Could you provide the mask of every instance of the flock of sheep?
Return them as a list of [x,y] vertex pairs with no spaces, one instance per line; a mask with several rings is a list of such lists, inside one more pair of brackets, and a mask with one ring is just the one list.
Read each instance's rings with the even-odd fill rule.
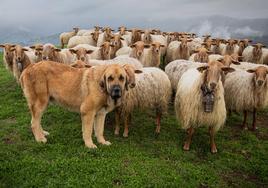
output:
[[[128,136],[129,117],[134,108],[152,109],[156,111],[156,133],[160,133],[160,122],[162,114],[166,113],[170,103],[174,103],[177,118],[181,123],[182,128],[187,130],[187,136],[183,149],[189,150],[194,129],[200,126],[207,126],[209,130],[211,143],[211,152],[216,154],[217,150],[214,140],[215,133],[225,124],[227,112],[244,112],[243,128],[247,129],[247,115],[249,111],[253,112],[252,128],[256,130],[256,111],[268,107],[268,49],[260,43],[252,44],[250,39],[229,39],[213,38],[209,35],[198,37],[195,33],[177,32],[165,32],[155,29],[150,30],[128,29],[123,26],[118,28],[118,33],[108,27],[102,28],[96,25],[94,29],[85,30],[75,28],[70,32],[65,32],[60,35],[61,50],[52,44],[38,44],[28,47],[23,47],[19,45],[7,44],[0,45],[4,50],[4,63],[9,71],[13,74],[18,82],[22,72],[30,64],[44,60],[48,60],[66,64],[76,68],[85,68],[95,66],[100,66],[113,63],[130,64],[136,68],[142,70],[142,74],[136,74],[136,86],[125,94],[122,105],[116,109],[115,132],[118,136],[120,129],[120,119],[124,120],[124,137]],[[164,71],[160,69],[160,65],[165,67]]]

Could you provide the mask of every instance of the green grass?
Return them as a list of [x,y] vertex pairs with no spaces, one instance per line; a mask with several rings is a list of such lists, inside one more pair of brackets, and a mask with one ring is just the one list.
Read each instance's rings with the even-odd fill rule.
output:
[[[172,105],[170,106],[169,115],[163,118],[160,137],[156,138],[154,134],[154,113],[150,111],[141,112],[137,110],[133,115],[129,138],[117,137],[113,135],[113,114],[110,114],[106,122],[105,135],[107,139],[112,142],[112,146],[105,146],[97,145],[99,149],[93,150],[87,149],[84,145],[81,132],[81,121],[79,115],[55,106],[50,106],[44,115],[42,121],[43,128],[51,133],[46,144],[39,144],[35,141],[30,129],[30,116],[25,99],[20,88],[1,62],[0,67],[0,187],[113,187],[237,187],[268,187],[268,110],[258,113],[258,120],[259,128],[256,132],[242,131],[240,127],[242,116],[234,115],[228,119],[226,125],[216,136],[216,141],[218,148],[218,153],[213,155],[209,151],[209,138],[207,129],[198,129],[193,138],[193,143],[189,152],[184,152],[182,148],[185,132],[180,127],[175,117]],[[2,60],[2,53],[0,59]]]

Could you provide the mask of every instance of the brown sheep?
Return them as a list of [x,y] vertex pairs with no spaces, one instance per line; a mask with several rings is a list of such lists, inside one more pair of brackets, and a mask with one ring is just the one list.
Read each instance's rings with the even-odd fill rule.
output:
[[4,48],[3,61],[4,64],[7,70],[9,70],[12,74],[13,72],[13,52],[10,50],[12,49],[16,46],[13,44],[1,44],[0,47],[3,48]]

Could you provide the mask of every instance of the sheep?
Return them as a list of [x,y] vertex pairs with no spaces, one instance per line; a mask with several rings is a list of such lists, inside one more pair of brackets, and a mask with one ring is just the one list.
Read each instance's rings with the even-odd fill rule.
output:
[[76,47],[68,50],[70,51],[70,52],[76,55],[76,59],[80,61],[87,62],[89,62],[90,56],[89,58],[89,54],[90,54],[94,51],[92,50],[87,50],[86,48],[80,47]]
[[76,36],[82,36],[89,35],[94,32],[96,31],[100,31],[102,28],[98,26],[94,26],[94,29],[85,30],[84,28],[84,30],[80,29],[77,33]]
[[225,85],[224,84],[226,107],[230,110],[243,111],[244,115],[243,125],[242,125],[244,129],[247,129],[247,111],[253,111],[252,129],[255,130],[257,129],[256,124],[256,114],[257,110],[262,109],[268,106],[268,67],[263,66],[259,66],[252,69],[248,69],[247,71],[238,69],[234,72],[226,76]]
[[112,45],[114,45],[114,47],[112,49],[111,54],[111,58],[115,58],[116,56],[116,52],[121,48],[128,45],[127,44],[124,40],[125,39],[120,36],[122,35],[117,34],[111,37],[111,41],[110,41]]
[[88,44],[93,46],[97,46],[97,42],[100,34],[99,31],[95,31],[93,32],[89,35],[79,36],[75,36],[71,38],[70,39],[67,45],[68,48],[72,48],[78,45],[79,44]]
[[131,52],[132,52],[132,48],[128,46],[124,46],[126,47],[123,47],[117,50],[115,54],[116,57],[124,55],[123,56],[125,55],[130,56]]
[[[259,65],[260,67],[260,64],[258,64],[247,62],[240,62],[239,61],[240,65],[233,64],[230,66],[236,69],[238,69],[245,70],[245,71],[249,69],[254,69],[258,67]],[[263,66],[268,68],[268,65],[263,65],[262,63],[262,67]]]
[[171,42],[168,47],[167,50],[166,63],[168,63],[177,59],[183,59],[188,60],[190,56],[190,51],[189,47],[188,42],[192,42],[192,40],[191,39],[183,38],[179,41],[181,42],[175,41]]
[[124,26],[120,26],[118,29],[119,33],[118,34],[122,35],[120,36],[128,35],[131,33],[129,32],[128,32],[126,27]]
[[195,62],[208,63],[209,59],[209,54],[211,54],[211,52],[205,48],[203,47],[202,47],[195,51],[197,53],[192,54],[189,59],[191,61]]
[[212,47],[211,46],[211,50],[213,54],[217,54],[221,55],[221,51],[220,47],[221,43],[223,43],[227,42],[223,39],[216,38],[215,40],[214,38],[214,43]]
[[41,44],[36,44],[29,47],[33,50],[34,50],[35,55],[36,57],[35,62],[39,62],[42,61],[42,57],[43,45]]
[[143,42],[146,44],[151,44],[152,43],[152,39],[151,34],[152,34],[154,33],[150,30],[144,30],[146,31],[142,32],[143,33],[141,37]]
[[185,72],[188,70],[193,68],[197,68],[204,65],[204,63],[193,62],[188,60],[177,60],[170,62],[165,68],[165,72],[168,76],[170,80],[171,84],[171,85],[173,92],[176,92],[178,83],[180,79],[184,72]]
[[115,46],[113,45],[108,42],[104,42],[100,47],[95,47],[95,50],[89,55],[90,57],[90,59],[102,60],[106,60],[111,59],[111,48],[112,48]]
[[223,55],[230,55],[234,53],[238,53],[239,49],[239,46],[237,45],[237,41],[238,40],[230,39],[226,42],[227,44],[228,45],[223,45],[222,54]]
[[111,61],[113,62],[122,64],[122,65],[127,63],[128,64],[134,65],[132,66],[136,69],[141,69],[143,68],[143,64],[142,66],[141,62],[134,58],[126,56],[119,56],[115,58]]
[[108,43],[111,39],[112,35],[112,31],[115,31],[113,30],[109,27],[106,27],[103,29],[103,33],[100,34],[97,41],[97,47],[100,47],[103,43],[108,41]]
[[142,40],[141,35],[141,30],[139,29],[134,29],[130,30],[127,30],[131,32],[131,43],[130,44],[132,45],[136,43],[137,42]]
[[73,31],[69,32],[65,32],[60,34],[60,38],[61,48],[64,48],[64,45],[68,44],[70,38],[76,35],[79,30],[79,28],[73,28]]
[[166,47],[158,42],[154,42],[150,45],[151,47],[147,49],[144,49],[144,52],[141,58],[141,62],[144,66],[145,67],[159,67],[160,63],[161,63],[160,58],[161,60],[161,48],[162,48]]
[[167,46],[173,41],[175,40],[175,37],[173,32],[165,32],[164,35],[166,39],[167,42]]
[[47,60],[54,61],[59,63],[72,64],[75,59],[75,58],[69,50],[70,49],[58,49],[52,44],[48,44],[50,43],[43,45],[42,58],[43,60]]
[[150,67],[150,68],[142,68],[142,74],[135,75],[136,82],[136,86],[131,90],[127,91],[124,97],[125,101],[119,108],[116,112],[116,119],[115,135],[119,135],[120,125],[120,120],[119,122],[120,117],[123,117],[124,123],[124,131],[123,136],[128,138],[129,131],[128,126],[129,128],[129,117],[132,112],[134,108],[149,109],[147,108],[156,110],[156,126],[155,133],[158,135],[160,132],[160,123],[162,114],[167,113],[168,108],[168,104],[170,100],[171,94],[171,87],[170,82],[167,76],[161,69],[155,68]]
[[12,49],[16,46],[14,44],[10,44],[6,43],[8,44],[1,44],[0,47],[3,48],[4,48],[3,60],[4,66],[5,64],[6,69],[12,73],[13,73],[13,52],[10,50]]
[[[199,67],[196,69],[191,69],[185,72],[182,76],[178,84],[177,89],[175,100],[175,106],[174,104],[177,119],[181,122],[182,129],[187,129],[188,135],[183,148],[185,150],[189,150],[192,137],[195,128],[199,127],[203,125],[209,127],[211,151],[212,153],[216,153],[217,151],[216,145],[214,140],[215,134],[220,128],[224,125],[226,117],[226,111],[224,97],[224,90],[223,85],[220,78],[223,72],[231,72],[235,70],[233,68],[221,66],[223,65],[217,61],[213,61],[206,65]],[[213,105],[207,105],[210,101]],[[204,100],[208,98],[213,100]]]
[[195,38],[191,40],[193,41],[191,42],[189,42],[189,46],[190,54],[191,56],[194,52],[195,54],[195,51],[202,47],[203,40],[200,38]]
[[23,70],[28,67],[28,66],[32,64],[29,58],[26,54],[25,52],[29,50],[19,45],[16,45],[9,50],[12,52],[13,52],[13,60],[12,67],[13,65],[12,71],[13,69],[13,74],[17,82],[18,84],[19,82],[20,76]]
[[150,45],[146,44],[143,43],[145,42],[139,41],[134,44],[130,46],[132,48],[130,52],[129,56],[137,59],[140,61],[142,61],[144,57],[144,49],[149,48],[150,48]]
[[240,55],[241,57],[244,50],[249,44],[249,43],[253,41],[248,39],[242,39],[244,40],[239,40],[238,45],[239,49],[238,52],[239,57]]
[[251,46],[246,47],[243,52],[242,54],[243,58],[243,61],[248,62],[250,62],[258,64],[268,64],[268,49],[264,47],[266,47],[266,46],[260,43],[258,43]]
[[221,59],[223,59],[224,56],[217,54],[212,54],[208,56],[208,60],[209,59],[208,61],[214,61],[216,60],[217,61]]

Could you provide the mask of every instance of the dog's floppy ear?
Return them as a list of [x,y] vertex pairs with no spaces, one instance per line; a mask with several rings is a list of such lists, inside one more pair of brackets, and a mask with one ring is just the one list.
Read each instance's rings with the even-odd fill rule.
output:
[[99,84],[101,88],[102,92],[107,92],[106,78],[106,77],[107,76],[103,75]]
[[135,70],[135,68],[131,65],[127,64],[123,66],[124,70],[125,70],[127,75],[126,82],[126,90],[128,90],[128,85],[130,88],[134,88],[136,84],[135,79],[135,73],[138,74],[138,73],[142,73],[142,71],[140,70]]

